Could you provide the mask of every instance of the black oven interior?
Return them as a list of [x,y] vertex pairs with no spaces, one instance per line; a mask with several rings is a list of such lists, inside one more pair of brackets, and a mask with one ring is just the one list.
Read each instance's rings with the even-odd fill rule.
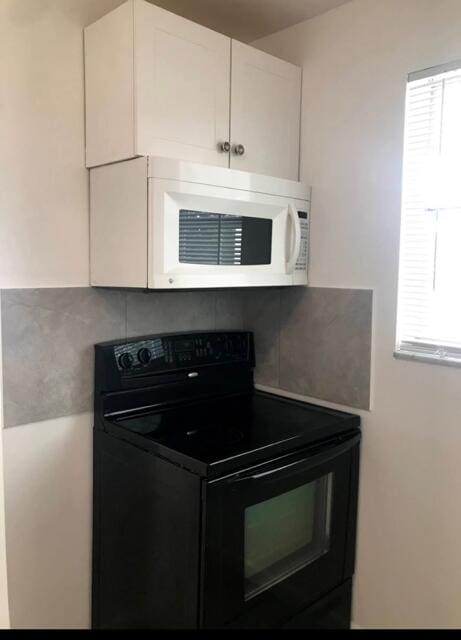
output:
[[[253,385],[254,350],[252,334],[243,332],[216,332],[204,334],[149,336],[131,341],[108,343],[96,346],[96,372],[94,449],[93,628],[349,628],[354,563],[360,435],[359,417],[258,392]],[[126,366],[125,354],[130,354],[132,365]]]

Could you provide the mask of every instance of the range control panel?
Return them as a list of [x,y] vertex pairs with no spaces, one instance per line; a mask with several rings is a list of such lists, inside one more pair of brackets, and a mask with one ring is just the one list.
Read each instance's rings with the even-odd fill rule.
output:
[[113,347],[114,358],[119,371],[126,373],[157,372],[165,370],[188,368],[210,364],[221,364],[243,362],[251,362],[253,358],[251,334],[247,332],[211,332],[209,333],[181,334],[146,337],[123,344],[118,344]]

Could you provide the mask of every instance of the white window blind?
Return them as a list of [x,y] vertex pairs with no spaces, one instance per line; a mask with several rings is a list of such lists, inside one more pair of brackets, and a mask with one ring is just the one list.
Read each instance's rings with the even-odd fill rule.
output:
[[397,353],[461,363],[461,62],[445,70],[410,79],[407,89],[401,239],[397,333]]
[[242,258],[242,247],[243,233],[241,216],[184,210],[180,210],[179,221],[179,259],[181,263],[214,265],[240,265]]

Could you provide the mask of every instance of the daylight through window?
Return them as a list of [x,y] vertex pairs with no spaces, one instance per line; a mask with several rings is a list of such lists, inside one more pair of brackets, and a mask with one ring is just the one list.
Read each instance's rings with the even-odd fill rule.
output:
[[397,335],[397,352],[451,361],[461,361],[461,62],[431,75],[415,74],[410,77],[407,89],[401,238]]

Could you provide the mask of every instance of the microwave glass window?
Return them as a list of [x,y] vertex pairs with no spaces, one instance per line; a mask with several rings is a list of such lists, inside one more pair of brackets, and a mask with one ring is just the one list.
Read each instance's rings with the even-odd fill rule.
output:
[[190,264],[217,265],[266,265],[271,263],[272,233],[272,223],[271,219],[186,210],[179,210],[179,262]]
[[331,508],[332,473],[317,480],[257,504],[247,507],[245,513],[244,588],[246,601],[316,560],[327,552],[329,547]]

